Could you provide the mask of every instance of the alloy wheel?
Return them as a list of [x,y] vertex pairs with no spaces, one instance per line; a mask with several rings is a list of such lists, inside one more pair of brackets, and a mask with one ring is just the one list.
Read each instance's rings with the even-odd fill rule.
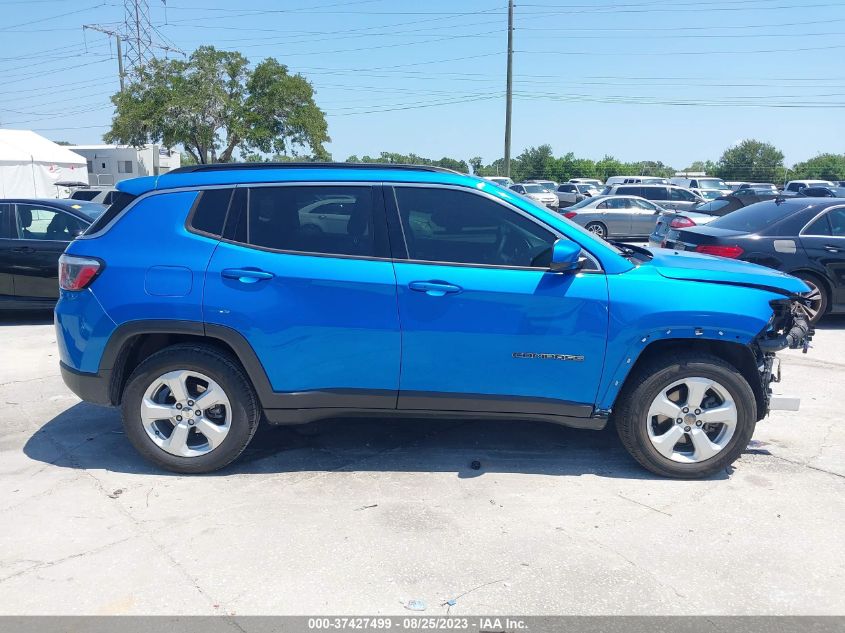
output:
[[811,280],[805,278],[801,280],[810,287],[810,291],[801,295],[807,302],[807,304],[799,304],[800,308],[805,314],[809,322],[812,323],[819,317],[819,313],[823,305],[823,301],[822,290]]
[[738,416],[736,405],[727,389],[715,380],[702,377],[689,377],[674,382],[660,391],[653,401],[648,411],[646,420],[648,436],[654,448],[666,458],[678,463],[697,463],[710,459],[722,451],[728,444],[736,431]]
[[148,436],[158,447],[170,454],[182,457],[196,457],[209,453],[221,445],[231,429],[232,409],[226,393],[218,383],[201,373],[187,370],[175,370],[164,374],[153,381],[144,394],[140,408],[141,421]]

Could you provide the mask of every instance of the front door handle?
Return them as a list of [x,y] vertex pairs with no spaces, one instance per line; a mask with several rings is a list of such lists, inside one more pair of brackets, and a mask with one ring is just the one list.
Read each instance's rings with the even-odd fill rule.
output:
[[256,283],[263,280],[268,280],[273,278],[275,274],[261,270],[252,268],[229,268],[221,271],[222,277],[229,279],[234,279],[247,284]]
[[409,283],[409,288],[414,291],[420,292],[424,292],[430,296],[440,297],[445,295],[458,293],[462,291],[461,287],[447,282],[436,280],[430,281],[414,281]]
[[12,252],[21,253],[32,253],[36,252],[36,249],[32,247],[26,246],[22,247],[16,247],[11,249]]
[[832,253],[838,253],[842,250],[838,247],[833,245],[828,244],[824,246],[824,249]]

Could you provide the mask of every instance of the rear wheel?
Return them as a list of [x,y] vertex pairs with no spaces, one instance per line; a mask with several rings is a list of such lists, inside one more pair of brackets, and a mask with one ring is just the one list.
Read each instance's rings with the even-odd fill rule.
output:
[[601,238],[606,239],[608,235],[608,231],[606,226],[600,222],[589,222],[585,227],[587,230]]
[[260,418],[260,410],[254,390],[238,364],[228,356],[211,347],[178,345],[163,350],[149,357],[138,366],[129,378],[122,402],[123,423],[127,436],[141,455],[159,467],[180,473],[198,473],[214,471],[227,465],[239,456],[254,435]]
[[690,479],[708,476],[728,466],[738,458],[752,437],[756,423],[756,400],[750,385],[737,370],[717,357],[706,354],[684,354],[672,358],[657,360],[639,368],[620,395],[620,405],[614,413],[615,424],[622,443],[635,459],[648,470],[663,476]]
[[809,273],[800,272],[795,274],[810,287],[810,291],[802,296],[808,301],[808,305],[801,306],[807,317],[811,325],[815,324],[823,317],[827,310],[829,303],[826,284],[817,277]]

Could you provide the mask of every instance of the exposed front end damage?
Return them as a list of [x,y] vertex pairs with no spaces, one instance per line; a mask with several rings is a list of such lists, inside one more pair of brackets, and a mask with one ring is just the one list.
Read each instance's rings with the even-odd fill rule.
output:
[[815,330],[810,327],[802,298],[796,296],[791,298],[774,300],[770,304],[773,310],[773,314],[766,328],[756,337],[751,346],[754,351],[766,400],[766,414],[772,410],[786,410],[797,411],[800,404],[800,397],[773,394],[772,383],[779,383],[781,378],[780,362],[775,353],[785,349],[802,349],[803,353],[807,352]]

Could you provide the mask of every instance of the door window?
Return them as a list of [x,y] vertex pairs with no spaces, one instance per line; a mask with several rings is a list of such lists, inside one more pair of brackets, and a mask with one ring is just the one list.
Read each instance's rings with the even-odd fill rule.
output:
[[649,200],[667,200],[667,191],[666,187],[658,187],[654,186],[652,187],[643,187],[643,195],[641,196]]
[[[630,186],[626,187],[625,186],[621,187],[618,187],[616,191],[616,195],[623,195],[644,196],[643,187],[634,186]],[[645,188],[647,192],[649,188]]]
[[422,261],[547,268],[550,262],[552,245],[556,239],[555,235],[512,209],[478,194],[442,188],[395,187],[395,194],[410,259]]
[[648,202],[644,200],[636,199],[631,199],[630,201],[634,207],[636,207],[650,211],[654,211],[658,208],[652,203]]
[[251,245],[274,250],[333,255],[364,256],[385,256],[383,231],[375,231],[374,216],[373,188],[364,186],[287,186],[283,187],[256,187],[249,190],[247,211],[241,215],[235,234],[235,240]]
[[830,223],[831,233],[834,237],[845,237],[845,209],[839,208],[833,210],[828,213],[828,218]]
[[696,200],[695,196],[690,192],[686,190],[678,188],[669,188],[669,199],[673,201],[691,202]]
[[602,209],[624,209],[630,207],[630,200],[625,198],[611,198],[599,204],[597,208]]
[[86,227],[82,221],[62,211],[40,207],[36,205],[17,204],[17,234],[20,239],[26,239],[60,241],[70,241],[83,232]]

